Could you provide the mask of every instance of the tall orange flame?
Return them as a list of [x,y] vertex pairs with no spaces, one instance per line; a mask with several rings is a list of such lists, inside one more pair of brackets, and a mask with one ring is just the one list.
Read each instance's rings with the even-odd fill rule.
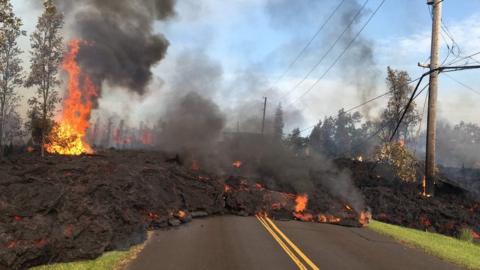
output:
[[91,147],[86,143],[85,138],[89,124],[89,120],[93,104],[92,100],[98,95],[96,87],[89,76],[83,72],[77,62],[77,56],[80,50],[80,46],[87,42],[75,39],[70,41],[69,46],[69,51],[64,55],[63,68],[68,73],[68,91],[64,100],[62,113],[58,125],[53,128],[51,135],[51,142],[46,145],[46,149],[49,153],[53,153],[65,155],[80,155],[86,153],[92,153]]
[[298,195],[295,200],[296,205],[295,206],[295,212],[299,213],[304,211],[306,209],[308,201],[308,195],[306,194],[302,194],[304,195]]

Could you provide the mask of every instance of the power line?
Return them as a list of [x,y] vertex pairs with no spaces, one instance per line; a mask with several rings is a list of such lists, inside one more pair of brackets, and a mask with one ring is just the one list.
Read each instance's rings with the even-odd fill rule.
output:
[[480,95],[480,91],[478,91],[469,86],[462,82],[447,74],[444,75],[446,76],[453,81],[460,85],[476,94]]
[[339,35],[335,41],[329,48],[322,56],[319,60],[309,71],[293,88],[284,95],[283,94],[282,99],[286,97],[296,90],[313,72],[323,61],[334,48],[342,38],[350,27],[352,26],[366,6],[369,1],[370,0],[366,0],[350,22],[340,35]]
[[[344,112],[347,113],[348,113],[353,111],[368,104],[381,98],[393,92],[393,90],[390,90],[366,101],[349,109]],[[301,133],[310,129],[314,128],[316,125],[317,124],[310,126],[300,130]],[[419,77],[419,78],[412,80],[408,81],[407,84],[410,84],[418,81],[423,77]],[[422,89],[422,93],[423,91],[425,89]]]
[[[331,13],[318,29],[308,42],[288,66],[286,70],[277,79],[274,83],[275,86],[291,69],[297,62],[310,46],[327,24],[340,8],[344,3],[347,0],[342,0]],[[282,97],[278,99],[283,99],[283,97]]]
[[449,65],[451,65],[459,62],[465,60],[469,59],[480,64],[480,61],[479,61],[474,58],[473,57],[480,54],[480,52],[477,52],[472,54],[461,58],[453,61],[448,64]]
[[347,113],[348,113],[361,107],[368,104],[369,103],[381,98],[389,94],[394,91],[390,91],[386,92],[380,95],[365,102],[350,109],[344,112]]
[[303,94],[298,97],[288,105],[287,106],[294,104],[295,102],[303,97],[307,94],[323,79],[336,64],[343,56],[349,49],[359,36],[377,13],[386,1],[387,0],[383,0],[378,6],[355,36],[349,43],[342,52],[334,61],[329,67],[315,82],[311,87],[306,90]]

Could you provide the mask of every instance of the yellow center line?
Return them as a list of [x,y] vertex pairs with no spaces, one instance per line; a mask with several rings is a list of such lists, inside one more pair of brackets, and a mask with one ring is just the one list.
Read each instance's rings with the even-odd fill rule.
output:
[[276,226],[272,220],[267,217],[265,217],[265,219],[277,233],[277,234],[281,236],[300,257],[314,270],[320,270],[318,266],[317,266],[300,250],[284,233]]
[[299,269],[304,270],[308,270],[308,268],[304,265],[303,264],[300,259],[295,256],[295,255],[286,245],[275,233],[268,225],[263,219],[263,218],[258,215],[256,215],[257,218],[264,227],[272,236],[287,254],[298,267]]

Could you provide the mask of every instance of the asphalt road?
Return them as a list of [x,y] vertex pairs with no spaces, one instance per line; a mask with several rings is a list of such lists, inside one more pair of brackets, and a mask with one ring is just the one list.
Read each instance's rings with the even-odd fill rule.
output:
[[461,269],[451,264],[446,263],[419,250],[401,245],[388,237],[377,234],[367,229],[341,227],[341,226],[291,221],[274,221],[272,226],[270,220],[253,217],[242,217],[227,216],[203,219],[198,219],[186,225],[171,230],[155,232],[143,251],[128,267],[128,270],[148,270],[195,269],[218,270],[253,269],[274,269],[278,270],[311,269],[329,270],[334,269],[363,269],[367,270],[384,269],[434,270],[451,269]]

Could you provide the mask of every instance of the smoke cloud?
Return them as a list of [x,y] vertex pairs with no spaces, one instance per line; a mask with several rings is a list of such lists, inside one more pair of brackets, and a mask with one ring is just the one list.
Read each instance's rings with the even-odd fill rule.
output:
[[164,58],[169,44],[168,40],[161,34],[154,33],[153,25],[156,20],[165,20],[175,15],[174,8],[175,0],[58,0],[59,6],[69,20],[69,30],[73,31],[74,37],[83,39],[91,43],[82,47],[78,58],[81,65],[93,78],[98,85],[107,81],[110,85],[123,87],[142,95],[152,76],[151,68]]
[[[361,102],[365,102],[373,97],[376,93],[377,80],[380,75],[374,55],[374,42],[364,37],[359,36],[355,41],[340,63],[342,70],[341,74],[343,78],[357,89],[357,95]],[[361,8],[361,5],[355,1],[347,1],[341,15],[341,19],[338,25],[338,31],[343,31],[352,21]],[[346,47],[354,39],[358,32],[360,27],[362,27],[365,19],[364,17],[368,14],[368,10],[364,9],[360,15],[356,17],[354,23],[348,29],[345,36],[342,40],[342,49]],[[368,120],[371,116],[371,111],[375,104],[371,103],[362,107],[361,111]]]

